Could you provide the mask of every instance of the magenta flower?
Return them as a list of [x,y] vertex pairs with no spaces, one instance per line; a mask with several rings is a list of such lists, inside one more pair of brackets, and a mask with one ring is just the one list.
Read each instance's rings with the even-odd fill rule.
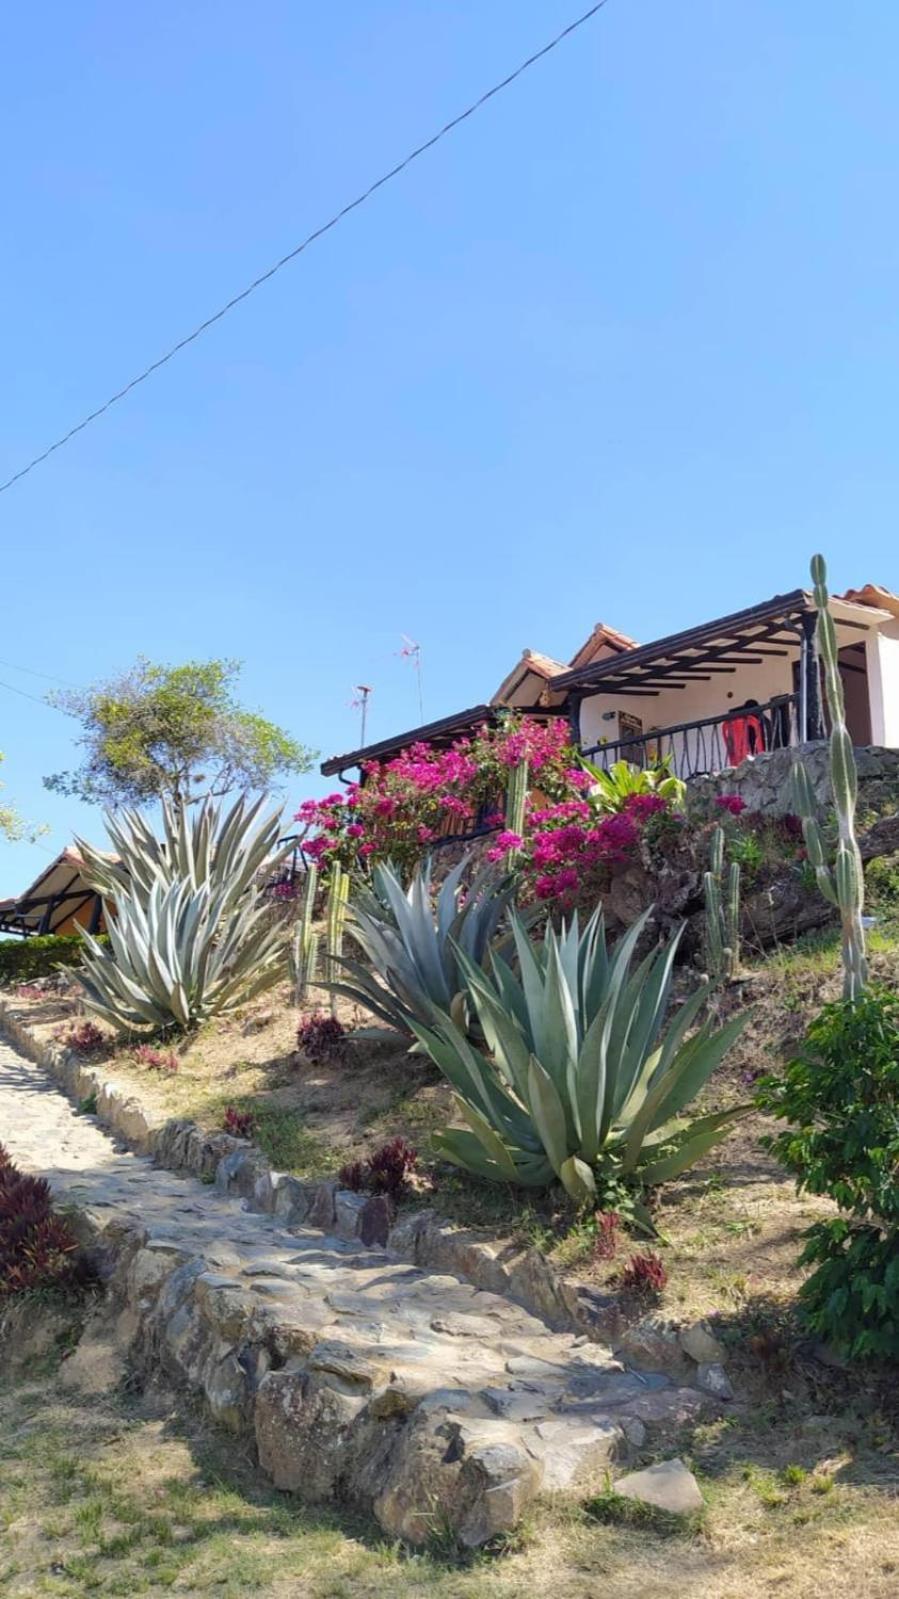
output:
[[739,816],[746,808],[746,801],[740,796],[736,794],[723,794],[715,797],[714,802],[716,806],[734,816]]

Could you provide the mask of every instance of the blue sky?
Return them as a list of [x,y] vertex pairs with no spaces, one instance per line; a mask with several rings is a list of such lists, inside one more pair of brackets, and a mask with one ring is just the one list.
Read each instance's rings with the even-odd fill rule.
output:
[[[874,580],[899,589],[897,406],[899,363],[899,103],[895,91],[899,7],[874,4],[611,0],[595,20],[166,369],[0,501],[4,591],[0,658],[80,685],[126,667],[138,652],[168,661],[222,654],[244,659],[244,697],[326,755],[357,743],[352,684],[372,683],[372,738],[416,723],[415,677],[398,655],[403,632],[422,642],[426,717],[487,698],[526,645],[567,658],[600,617],[645,640],[800,584],[815,547],[828,553],[835,586]],[[0,99],[5,233],[0,265],[4,370],[0,478],[20,465],[577,13],[577,0],[242,4],[221,0],[139,7],[52,3],[6,15]],[[0,735],[8,797],[53,828],[41,847],[0,845],[0,895],[19,889],[74,830],[100,833],[91,810],[43,791],[41,775],[72,763],[70,722],[3,687]],[[3,664],[1,680],[39,699],[49,683]]]

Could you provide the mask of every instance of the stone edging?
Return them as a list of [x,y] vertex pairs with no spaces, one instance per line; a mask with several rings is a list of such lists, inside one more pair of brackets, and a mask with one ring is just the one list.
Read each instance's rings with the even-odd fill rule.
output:
[[192,1120],[168,1118],[142,1103],[131,1084],[79,1059],[76,1053],[36,1037],[21,1014],[8,1000],[0,1000],[0,1030],[30,1058],[50,1073],[77,1104],[94,1099],[97,1119],[137,1153],[151,1155],[159,1166],[213,1183],[218,1191],[242,1198],[247,1209],[275,1216],[284,1227],[309,1226],[373,1249],[383,1249],[420,1267],[461,1277],[476,1288],[506,1297],[546,1322],[554,1331],[573,1331],[610,1346],[623,1358],[693,1383],[718,1398],[733,1397],[723,1366],[724,1351],[704,1322],[684,1327],[650,1316],[635,1326],[626,1326],[617,1296],[555,1272],[537,1250],[489,1240],[447,1220],[429,1208],[403,1213],[393,1222],[386,1199],[341,1189],[336,1179],[306,1181],[274,1170],[258,1146],[225,1133],[208,1133]]

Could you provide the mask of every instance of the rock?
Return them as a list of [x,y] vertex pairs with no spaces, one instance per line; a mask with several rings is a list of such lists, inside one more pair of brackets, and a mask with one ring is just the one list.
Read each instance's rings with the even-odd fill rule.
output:
[[677,1329],[672,1323],[658,1316],[648,1316],[629,1328],[615,1341],[615,1353],[628,1364],[684,1378],[691,1375],[690,1363],[685,1355]]
[[609,1420],[596,1420],[589,1424],[576,1419],[548,1418],[535,1426],[535,1438],[528,1446],[544,1466],[543,1488],[548,1491],[560,1491],[582,1482],[600,1470],[606,1469],[621,1445],[622,1430]]
[[237,1147],[219,1161],[215,1174],[215,1187],[222,1192],[238,1195],[245,1198],[252,1198],[257,1183],[267,1170],[267,1164],[259,1153],[250,1145],[244,1142],[243,1147]]
[[711,1363],[723,1364],[726,1357],[723,1347],[715,1337],[707,1321],[699,1321],[682,1329],[680,1333],[680,1344],[685,1353],[698,1364]]
[[362,1225],[362,1217],[368,1202],[366,1195],[347,1190],[337,1189],[334,1195],[334,1229],[337,1236],[350,1241],[360,1237]]
[[254,1423],[260,1464],[278,1488],[300,1491],[306,1502],[323,1502],[333,1495],[341,1471],[345,1442],[350,1428],[365,1403],[364,1397],[341,1393],[313,1374],[286,1370],[270,1371],[263,1377],[256,1396]]
[[389,1534],[419,1544],[425,1542],[441,1524],[451,1529],[464,1547],[478,1547],[514,1527],[542,1485],[542,1464],[528,1454],[515,1430],[500,1420],[485,1420],[471,1414],[477,1403],[470,1394],[460,1393],[442,1399],[437,1395],[420,1405],[398,1436],[387,1461],[382,1485],[372,1504],[375,1517]]
[[393,1215],[393,1207],[388,1196],[383,1194],[368,1196],[361,1214],[359,1235],[363,1244],[367,1247],[380,1246],[387,1246]]
[[279,1173],[273,1173],[272,1178],[274,1214],[289,1226],[294,1226],[304,1223],[308,1217],[311,1200],[311,1191],[309,1185],[294,1177]]
[[647,1433],[646,1426],[639,1418],[625,1415],[621,1419],[621,1427],[627,1441],[636,1449],[640,1449],[645,1442]]
[[704,1502],[696,1479],[680,1458],[676,1457],[620,1478],[614,1485],[614,1490],[618,1495],[636,1500],[674,1515],[687,1516],[702,1510]]
[[310,1190],[307,1217],[308,1225],[329,1233],[333,1228],[335,1223],[335,1197],[337,1189],[337,1182],[326,1182],[317,1184]]
[[698,1366],[697,1375],[697,1384],[703,1391],[723,1400],[731,1400],[734,1396],[734,1392],[723,1365],[719,1362],[703,1362]]

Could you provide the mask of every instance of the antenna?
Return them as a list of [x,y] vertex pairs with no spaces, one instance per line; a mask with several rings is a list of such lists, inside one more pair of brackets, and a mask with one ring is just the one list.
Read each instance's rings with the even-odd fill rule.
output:
[[401,635],[403,646],[399,653],[401,658],[412,661],[416,674],[418,699],[419,717],[420,723],[424,723],[422,672],[422,653],[420,644],[404,634]]
[[356,685],[354,692],[356,696],[351,703],[351,708],[359,710],[361,714],[360,748],[365,748],[368,708],[368,704],[372,691],[372,687],[368,685]]

